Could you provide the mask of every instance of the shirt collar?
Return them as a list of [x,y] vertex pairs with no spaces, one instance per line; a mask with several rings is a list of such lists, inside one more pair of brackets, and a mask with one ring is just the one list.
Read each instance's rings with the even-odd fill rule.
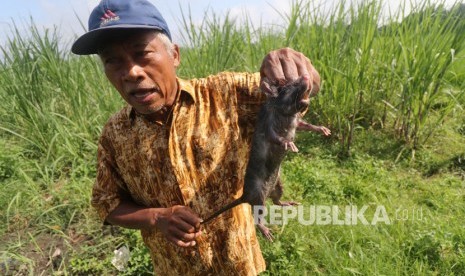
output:
[[178,85],[178,89],[177,102],[182,93],[186,93],[191,96],[192,100],[193,99],[195,103],[197,99],[196,98],[195,90],[191,82],[187,80],[182,80],[184,79],[177,78]]

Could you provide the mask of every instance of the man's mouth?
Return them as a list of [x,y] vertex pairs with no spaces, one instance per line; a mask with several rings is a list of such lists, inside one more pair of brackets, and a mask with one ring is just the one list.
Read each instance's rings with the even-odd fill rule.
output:
[[138,92],[132,93],[133,96],[138,99],[143,99],[149,95],[153,93],[153,91],[141,91],[143,92]]
[[151,88],[147,89],[137,89],[130,92],[130,96],[134,98],[135,100],[136,101],[140,103],[145,103],[150,102],[152,98],[154,95],[158,90],[154,88]]

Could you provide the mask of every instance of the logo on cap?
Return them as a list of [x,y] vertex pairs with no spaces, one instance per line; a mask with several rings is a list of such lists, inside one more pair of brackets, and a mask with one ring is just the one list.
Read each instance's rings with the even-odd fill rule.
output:
[[101,17],[101,20],[100,27],[102,27],[107,25],[111,22],[115,21],[120,20],[120,17],[118,16],[110,10],[106,10],[105,14]]

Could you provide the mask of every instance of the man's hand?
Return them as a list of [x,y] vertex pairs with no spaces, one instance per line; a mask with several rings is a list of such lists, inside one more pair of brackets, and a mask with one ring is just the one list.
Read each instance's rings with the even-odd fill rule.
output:
[[309,82],[310,96],[315,96],[318,92],[320,88],[320,77],[318,73],[311,63],[309,59],[301,53],[289,48],[285,48],[273,51],[266,55],[262,63],[260,71],[261,79],[260,88],[261,86],[262,91],[268,94],[274,94],[277,86],[282,86],[297,79],[301,76],[305,75],[309,75]]
[[195,246],[195,239],[201,234],[200,227],[201,219],[188,207],[179,205],[168,208],[153,208],[140,206],[131,201],[126,200],[121,202],[107,217],[106,221],[114,225],[118,225],[126,228],[135,229],[145,229],[149,230],[155,227],[161,231],[169,241],[179,246],[184,247]]
[[189,247],[197,245],[195,239],[201,234],[200,227],[201,220],[189,207],[178,205],[170,208],[163,209],[163,211],[155,213],[155,225],[165,236],[169,241],[181,247]]

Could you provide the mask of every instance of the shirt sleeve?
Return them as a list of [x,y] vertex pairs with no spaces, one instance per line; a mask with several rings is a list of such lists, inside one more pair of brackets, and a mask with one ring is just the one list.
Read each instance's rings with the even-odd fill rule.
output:
[[109,214],[119,205],[121,201],[127,194],[122,187],[124,187],[124,183],[117,171],[114,159],[113,150],[111,149],[107,134],[108,130],[104,130],[99,140],[97,155],[97,176],[92,191],[91,205],[95,208],[100,219],[104,222]]
[[266,100],[266,96],[261,90],[259,86],[260,82],[260,75],[257,71],[257,73],[231,73],[232,82],[233,82],[237,99],[238,108],[239,116],[246,116],[250,113],[255,116],[261,106]]
[[259,86],[260,82],[260,73],[224,72],[218,75],[219,78],[230,84],[230,89],[229,93],[234,93],[236,99],[238,120],[239,126],[242,131],[252,128],[253,129],[260,108],[266,99],[266,95],[261,90]]

